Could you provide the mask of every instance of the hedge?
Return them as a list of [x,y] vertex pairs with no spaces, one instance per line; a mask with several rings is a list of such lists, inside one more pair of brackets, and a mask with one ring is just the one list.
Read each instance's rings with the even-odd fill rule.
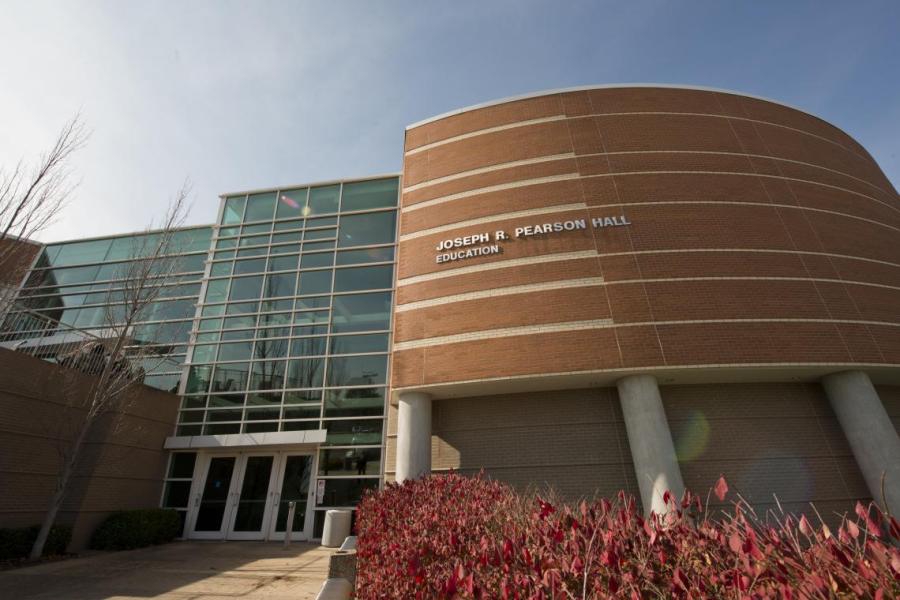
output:
[[182,526],[177,511],[170,509],[147,509],[143,510],[124,511],[113,513],[94,531],[90,543],[91,549],[104,550],[121,550],[137,548],[169,542],[180,535]]
[[[645,518],[638,502],[621,491],[616,499],[602,499],[573,506],[545,498],[520,495],[502,483],[452,474],[387,485],[383,491],[366,494],[357,509],[357,600],[389,598],[462,600],[475,599],[567,600],[589,598],[649,599],[676,598],[782,599],[871,598],[877,600],[900,597],[900,524],[873,505],[857,504],[855,514],[833,532],[824,524],[814,525],[808,517],[777,513],[759,517],[740,497],[732,498],[733,511],[709,515],[700,498],[687,493],[680,501],[666,494],[667,515]],[[714,491],[721,500],[729,495],[727,482],[721,478]]]
[[[18,528],[0,528],[0,560],[10,560],[24,558],[29,555],[40,529],[39,524],[30,527]],[[43,552],[43,556],[60,555],[65,553],[71,539],[72,527],[64,525],[56,525],[51,528]]]

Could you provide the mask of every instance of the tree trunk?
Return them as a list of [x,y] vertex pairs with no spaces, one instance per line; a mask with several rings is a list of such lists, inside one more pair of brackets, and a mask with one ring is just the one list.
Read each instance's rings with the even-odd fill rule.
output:
[[73,444],[68,458],[62,468],[58,481],[57,489],[51,498],[51,502],[31,551],[29,558],[35,560],[41,557],[49,534],[68,491],[68,485],[76,465],[88,431],[92,424],[92,420],[86,420],[83,426],[79,428],[79,432]]

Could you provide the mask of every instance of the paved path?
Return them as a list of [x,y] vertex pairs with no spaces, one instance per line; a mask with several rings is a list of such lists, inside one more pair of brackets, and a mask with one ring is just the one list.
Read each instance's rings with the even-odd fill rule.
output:
[[0,598],[12,600],[53,599],[80,600],[130,600],[147,598],[173,600],[313,600],[327,576],[329,550],[316,545],[295,543],[285,550],[280,543],[246,542],[176,542],[165,545],[130,551],[103,553],[29,567],[0,572]]

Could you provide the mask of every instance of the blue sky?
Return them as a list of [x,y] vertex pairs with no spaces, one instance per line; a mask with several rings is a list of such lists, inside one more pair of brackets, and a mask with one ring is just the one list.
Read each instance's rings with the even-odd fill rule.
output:
[[660,82],[720,87],[765,96],[801,107],[838,125],[866,146],[897,187],[900,177],[900,1],[647,1],[583,2],[514,0],[433,2],[191,1],[46,2],[1,0],[0,15],[0,165],[9,166],[46,148],[65,119],[80,110],[93,133],[88,146],[72,164],[81,183],[62,218],[40,237],[46,241],[141,230],[159,215],[186,176],[193,182],[192,224],[212,222],[221,192],[399,171],[405,125],[465,105],[544,89],[593,84]]

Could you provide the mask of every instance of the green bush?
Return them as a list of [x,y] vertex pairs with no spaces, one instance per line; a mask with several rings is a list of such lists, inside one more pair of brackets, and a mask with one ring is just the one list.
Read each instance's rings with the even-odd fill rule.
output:
[[[0,560],[7,560],[28,557],[41,526],[35,525],[30,527],[18,528],[0,528]],[[52,526],[43,550],[43,556],[64,554],[71,539],[72,527],[63,525]]]
[[146,509],[140,510],[117,512],[109,516],[93,533],[90,544],[91,549],[106,550],[121,550],[130,549],[165,543],[171,541],[181,533],[181,522],[177,511],[170,509]]

